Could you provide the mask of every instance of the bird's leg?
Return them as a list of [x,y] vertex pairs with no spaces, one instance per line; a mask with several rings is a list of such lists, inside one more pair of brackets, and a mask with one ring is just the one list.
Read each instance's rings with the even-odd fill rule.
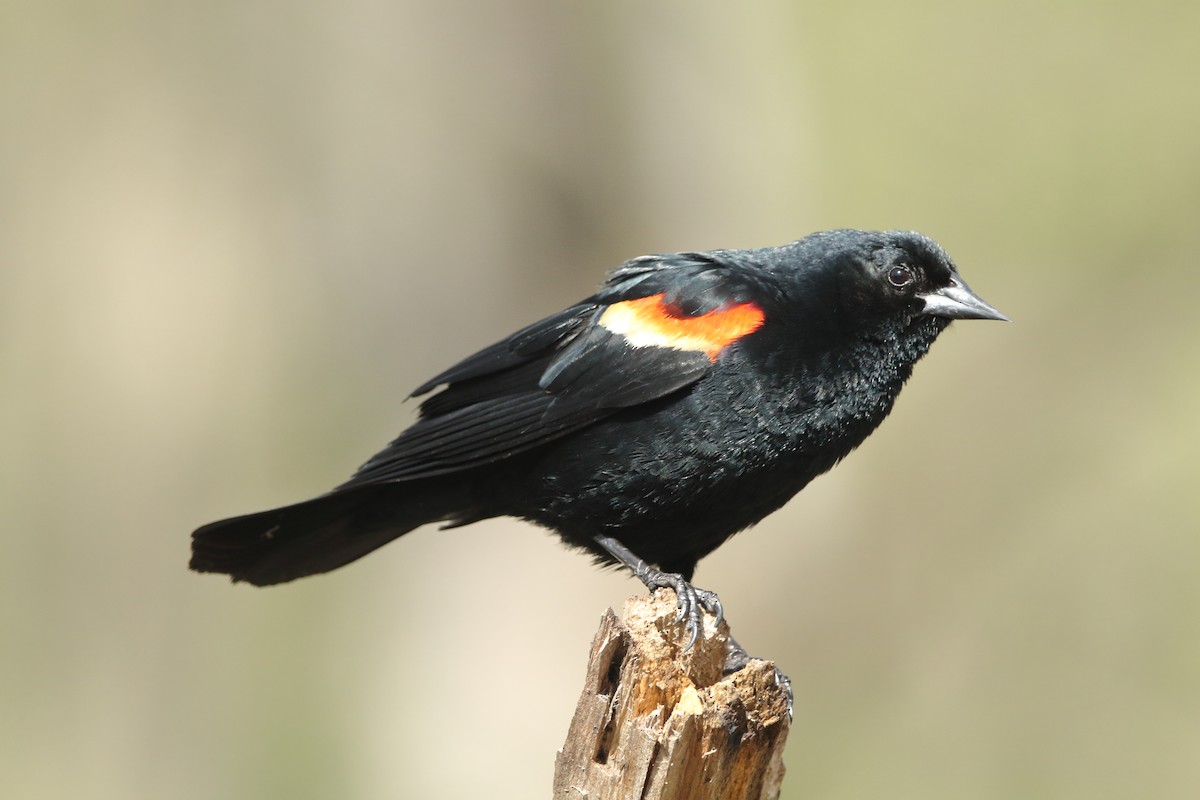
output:
[[[726,661],[723,671],[724,675],[730,675],[744,668],[753,658],[733,637],[729,635],[727,647]],[[790,679],[775,666],[774,668],[776,685],[785,692],[787,701],[787,708],[789,720],[793,717],[793,703],[794,697]]]
[[696,588],[679,573],[668,573],[651,566],[614,538],[607,536],[595,536],[594,540],[596,544],[625,566],[652,592],[659,588],[670,588],[677,594],[679,613],[676,622],[685,621],[685,626],[690,635],[683,652],[689,651],[698,639],[702,628],[702,610],[714,614],[719,624],[723,619],[723,609],[716,592]]

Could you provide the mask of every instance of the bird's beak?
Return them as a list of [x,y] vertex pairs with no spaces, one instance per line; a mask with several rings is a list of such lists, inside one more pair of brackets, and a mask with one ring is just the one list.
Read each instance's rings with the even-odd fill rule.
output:
[[958,275],[954,274],[949,285],[927,294],[919,295],[925,302],[924,314],[954,319],[980,319],[1008,321],[1007,317],[974,293]]

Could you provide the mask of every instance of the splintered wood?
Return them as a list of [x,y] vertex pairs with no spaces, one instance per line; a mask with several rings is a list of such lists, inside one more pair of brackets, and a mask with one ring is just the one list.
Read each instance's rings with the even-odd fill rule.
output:
[[767,800],[778,797],[783,774],[782,753],[789,725],[786,692],[777,685],[773,664],[755,659],[733,675],[722,676],[729,630],[706,615],[703,634],[689,653],[679,653],[688,638],[682,625],[675,622],[677,611],[674,593],[661,589],[652,597],[634,597],[626,603],[624,622],[610,610],[604,616],[593,644],[585,684],[564,745],[556,758],[554,800]]

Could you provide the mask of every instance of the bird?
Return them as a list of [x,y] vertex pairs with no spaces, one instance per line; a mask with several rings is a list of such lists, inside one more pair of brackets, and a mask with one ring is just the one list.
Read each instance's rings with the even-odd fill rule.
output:
[[416,421],[333,490],[303,502],[213,522],[193,532],[190,568],[263,587],[341,568],[424,524],[453,528],[493,517],[515,517],[548,529],[604,566],[625,567],[649,589],[672,588],[690,647],[698,640],[703,612],[724,616],[718,594],[691,583],[698,563],[731,536],[761,521],[859,446],[887,415],[917,362],[952,320],[1007,320],[967,286],[942,246],[920,232],[839,229],[814,233],[784,246],[646,255],[613,269],[596,293],[477,352],[418,386],[410,397],[422,398]]

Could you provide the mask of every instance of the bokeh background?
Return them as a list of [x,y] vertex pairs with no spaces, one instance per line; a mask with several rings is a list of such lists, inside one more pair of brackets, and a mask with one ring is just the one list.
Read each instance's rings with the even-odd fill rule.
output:
[[827,227],[919,228],[947,247],[972,285],[1015,322],[958,324],[938,343],[884,427],[844,465],[702,563],[697,582],[720,591],[739,639],[789,672],[797,689],[785,798],[1194,798],[1200,790],[1200,324],[1196,240],[1200,206],[1200,5],[1195,3],[715,2],[207,2],[8,2],[0,4],[0,777],[6,798],[525,798],[546,796],[600,614],[638,589],[630,578],[597,571],[542,532],[508,520],[414,534],[346,570],[267,591],[186,572],[189,531],[203,521],[308,497],[334,485],[413,418],[406,392],[457,357],[590,292],[605,270],[638,253],[778,244]]

